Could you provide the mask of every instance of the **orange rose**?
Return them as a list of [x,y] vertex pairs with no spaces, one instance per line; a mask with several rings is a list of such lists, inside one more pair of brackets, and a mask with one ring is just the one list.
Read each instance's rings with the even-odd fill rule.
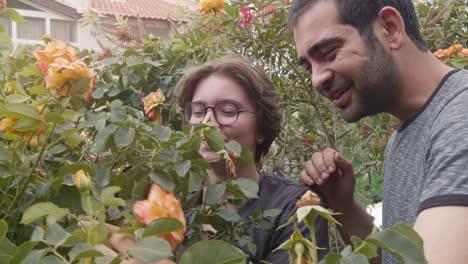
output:
[[300,207],[312,205],[320,205],[320,197],[315,193],[309,190],[296,202],[297,207]]
[[41,73],[46,74],[48,69],[49,65],[53,63],[60,58],[66,60],[70,62],[77,60],[76,51],[73,47],[68,46],[64,43],[57,40],[53,40],[47,44],[44,50],[38,50],[33,52],[34,57],[37,59],[36,65],[41,72]]
[[464,58],[468,58],[468,48],[465,48],[461,50],[460,55],[460,56]]
[[2,9],[6,7],[7,7],[7,1],[5,0],[0,0],[0,9]]
[[224,7],[224,1],[222,0],[200,0],[199,7],[200,5],[200,12],[202,12],[204,14],[208,14],[211,10],[218,11],[223,9]]
[[[20,131],[15,131],[14,127],[18,121],[18,119],[10,118],[5,118],[0,121],[0,132],[6,132],[7,134],[16,135],[22,135],[23,140],[26,141],[28,140],[31,134],[31,131],[22,132]],[[40,138],[45,131],[46,127],[42,126],[35,131],[29,143],[31,146],[35,147],[39,145]]]
[[137,217],[138,221],[147,225],[153,220],[161,218],[175,218],[184,225],[183,229],[160,235],[160,237],[168,241],[173,251],[174,249],[183,242],[184,237],[186,221],[181,205],[173,193],[166,191],[157,185],[153,183],[148,198],[149,199],[136,202],[133,207],[133,210]]
[[74,175],[74,181],[75,185],[81,193],[82,192],[89,191],[91,187],[91,182],[89,178],[89,177],[84,170],[78,170]]
[[[87,67],[85,63],[80,60],[76,60],[71,62],[63,58],[57,58],[54,63],[50,64],[45,79],[45,87],[51,90],[57,90],[57,96],[65,96],[80,95],[88,101],[93,90],[95,82],[96,73]],[[89,78],[90,80],[88,85],[86,89],[81,88],[76,86],[76,82],[84,78]]]
[[145,114],[150,121],[157,121],[161,122],[161,117],[159,113],[156,108],[160,105],[165,101],[165,97],[161,90],[159,89],[155,92],[153,92],[149,94],[144,98],[141,100],[143,101]]

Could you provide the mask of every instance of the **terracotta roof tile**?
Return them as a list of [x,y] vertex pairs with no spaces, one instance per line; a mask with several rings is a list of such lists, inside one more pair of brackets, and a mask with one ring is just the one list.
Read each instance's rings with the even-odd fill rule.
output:
[[119,15],[131,17],[136,17],[152,19],[166,20],[183,7],[167,2],[164,0],[90,0],[90,4],[91,8],[98,12],[102,14],[109,15]]

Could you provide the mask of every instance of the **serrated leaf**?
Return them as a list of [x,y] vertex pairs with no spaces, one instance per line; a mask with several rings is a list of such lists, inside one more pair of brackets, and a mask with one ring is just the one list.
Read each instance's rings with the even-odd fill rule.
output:
[[85,244],[76,244],[71,250],[68,255],[71,259],[70,263],[71,262],[73,262],[82,258],[93,257],[99,257],[104,256],[104,254],[89,245]]
[[71,212],[69,210],[65,208],[61,208],[52,203],[48,202],[43,202],[41,203],[37,203],[33,205],[26,209],[23,215],[20,223],[25,224],[29,224],[42,217],[50,215],[54,215],[57,219],[63,217]]
[[6,103],[12,104],[19,103],[23,103],[27,102],[32,99],[28,96],[17,94],[13,94],[6,97]]
[[245,264],[247,257],[241,250],[234,246],[224,241],[216,240],[204,240],[206,241],[201,241],[194,244],[187,249],[182,256],[178,264]]
[[31,241],[41,241],[44,237],[45,233],[43,228],[40,227],[36,227],[31,236]]
[[191,161],[189,160],[185,160],[183,161],[179,161],[177,162],[175,167],[177,175],[180,177],[184,177],[190,169],[191,167]]
[[208,204],[208,205],[217,203],[224,193],[226,189],[226,185],[223,183],[219,183],[221,184],[213,184],[208,187],[205,193],[205,203]]
[[38,110],[32,106],[24,104],[6,104],[5,107],[9,117],[22,118],[26,117],[34,119],[41,121],[40,115]]
[[222,150],[224,147],[224,137],[222,133],[217,128],[213,127],[210,127],[205,130],[204,135],[207,143],[212,150],[216,152]]
[[8,225],[6,221],[2,219],[0,221],[0,239],[6,236],[6,235],[8,231]]
[[164,126],[158,123],[154,126],[153,130],[153,134],[157,140],[161,142],[165,142],[169,140],[170,139],[172,135],[172,131],[171,128],[167,127]]
[[151,221],[150,223],[147,227],[146,226],[143,233],[143,237],[153,236],[171,232],[174,231],[180,230],[184,228],[184,225],[179,221],[175,218],[161,218]]
[[45,240],[56,248],[60,246],[67,240],[70,235],[70,234],[65,231],[59,224],[55,223],[51,223],[48,227],[45,233]]
[[220,211],[216,213],[219,216],[225,220],[229,222],[239,222],[241,221],[241,217],[236,213],[230,211],[226,209],[221,209]]
[[136,259],[145,262],[154,262],[165,258],[172,257],[172,252],[169,243],[165,240],[161,238],[152,236],[153,237],[145,237],[136,241],[136,245],[129,250],[129,254]]
[[62,124],[66,121],[65,120],[62,116],[55,112],[48,112],[46,115],[46,121],[50,123]]
[[119,147],[125,147],[129,145],[134,141],[135,137],[135,130],[132,128],[124,127],[120,127],[115,131],[114,136],[114,141],[116,146]]
[[258,195],[259,187],[257,183],[251,180],[243,178],[241,178],[233,181],[233,184],[237,185],[242,193],[249,199],[258,198]]
[[10,264],[14,264],[19,263],[30,253],[37,244],[39,242],[33,241],[27,241],[19,246],[17,249],[15,254],[13,258],[11,259]]
[[365,241],[369,243],[373,243],[380,247],[402,262],[403,264],[422,263],[426,263],[422,245],[422,240],[418,234],[411,228],[413,227],[403,224],[398,224],[396,225],[376,233],[370,235]]
[[101,199],[103,200],[107,198],[114,198],[117,193],[121,191],[121,187],[117,186],[112,186],[104,189],[101,194]]

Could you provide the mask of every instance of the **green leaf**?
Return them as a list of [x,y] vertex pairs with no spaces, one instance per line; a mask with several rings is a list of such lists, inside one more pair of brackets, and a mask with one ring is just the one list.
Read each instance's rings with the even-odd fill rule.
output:
[[378,256],[378,252],[377,251],[378,249],[376,245],[371,243],[369,243],[362,241],[359,237],[355,236],[351,236],[351,241],[355,250],[360,249],[355,253],[360,253],[364,255],[368,258],[373,258]]
[[48,112],[46,115],[46,121],[50,123],[63,124],[65,121],[65,119],[57,113],[55,112]]
[[93,257],[100,257],[105,255],[101,252],[86,244],[76,244],[71,250],[68,255],[71,259],[70,263],[71,262],[73,262],[77,260],[82,258]]
[[13,94],[8,96],[5,98],[6,103],[11,104],[23,103],[27,102],[32,99],[28,96],[17,94]]
[[370,235],[365,241],[366,242],[373,243],[380,247],[402,262],[403,264],[418,263],[426,263],[423,250],[422,240],[418,234],[414,230],[411,226],[404,224],[398,224],[396,225],[376,233]]
[[101,194],[101,200],[103,200],[107,198],[114,198],[117,193],[121,191],[121,187],[117,186],[112,186],[104,189]]
[[161,218],[151,221],[150,223],[147,227],[146,226],[143,233],[143,237],[153,236],[171,232],[174,231],[180,230],[184,228],[184,225],[179,221],[175,218]]
[[240,190],[246,197],[250,199],[254,198],[258,198],[258,195],[259,187],[257,183],[251,180],[243,178],[239,178],[241,179],[237,179],[232,183],[234,184],[238,186],[239,186]]
[[241,154],[240,155],[237,162],[242,166],[244,166],[245,167],[250,165],[254,161],[254,157],[251,151],[246,146],[242,146]]
[[342,257],[342,255],[338,253],[333,253],[335,252],[331,253],[330,253],[325,256],[323,261],[324,263],[325,264],[338,264]]
[[30,253],[37,244],[39,242],[33,241],[28,241],[22,244],[17,248],[15,256],[11,259],[10,264],[14,264],[19,263]]
[[222,133],[215,127],[209,127],[205,129],[204,135],[207,143],[212,150],[216,152],[221,150],[224,149],[224,137]]
[[41,118],[38,110],[32,106],[31,105],[21,104],[7,104],[5,107],[6,111],[8,112],[8,116],[11,117],[18,118],[22,118],[26,117],[34,119],[41,121]]
[[105,198],[102,202],[103,205],[106,206],[126,206],[126,204],[124,200],[120,198],[112,197],[108,198]]
[[129,250],[129,254],[136,259],[145,262],[154,262],[165,258],[172,257],[172,252],[169,243],[165,240],[161,238],[152,236],[153,237],[145,237],[136,241],[136,245]]
[[40,264],[67,264],[67,262],[65,262],[56,256],[52,255],[48,255],[41,259]]
[[185,160],[183,161],[179,161],[177,162],[175,167],[177,175],[180,177],[184,177],[190,169],[191,167],[191,161],[189,160]]
[[201,144],[201,138],[200,134],[193,134],[188,141],[184,143],[181,147],[187,151],[198,152],[200,148]]
[[60,139],[63,139],[67,145],[68,144],[70,146],[76,146],[80,144],[84,139],[80,136],[79,132],[76,128],[72,128],[65,131],[61,134]]
[[50,249],[42,249],[40,250],[32,250],[24,259],[21,263],[22,264],[38,264],[40,263],[42,258],[49,252],[52,250]]
[[0,239],[6,236],[6,235],[8,231],[8,225],[6,221],[2,219],[0,221]]
[[160,125],[162,124],[157,123],[154,127],[153,130],[153,134],[157,140],[161,142],[165,142],[169,140],[172,134],[172,132],[171,128]]
[[116,146],[119,147],[125,147],[129,145],[134,141],[135,137],[135,131],[133,128],[123,127],[119,127],[115,132],[114,137],[114,141]]
[[11,156],[9,152],[2,146],[0,146],[0,161],[6,161],[11,160]]
[[199,191],[203,183],[203,178],[199,174],[192,171],[190,171],[189,174],[189,182],[188,191],[191,192]]
[[226,184],[225,183],[221,183],[219,184],[213,184],[208,187],[205,194],[205,203],[208,204],[208,205],[217,203],[222,196],[225,192],[226,188]]
[[204,240],[206,241],[201,241],[194,244],[187,249],[182,256],[178,264],[245,264],[247,257],[241,250],[234,246],[224,241],[218,240]]
[[236,155],[238,158],[241,154],[242,148],[240,144],[238,142],[234,141],[229,141],[226,145],[227,149],[232,150]]
[[101,130],[97,133],[94,140],[95,144],[95,150],[98,152],[104,152],[108,150],[112,147],[112,143],[110,140],[115,131],[116,131],[117,127],[113,125],[109,125]]
[[262,217],[274,217],[282,213],[282,210],[280,209],[275,208],[273,209],[265,210],[262,215],[264,216]]
[[70,234],[65,231],[59,224],[55,223],[51,223],[48,227],[45,233],[45,240],[56,248],[60,246],[67,240],[70,235]]
[[41,241],[44,237],[44,233],[45,235],[44,229],[40,227],[36,227],[31,236],[31,241]]
[[10,8],[6,8],[4,14],[6,16],[10,19],[14,21],[15,22],[23,22],[26,20],[14,9]]
[[44,202],[40,203],[37,203],[33,205],[26,209],[23,215],[20,223],[25,224],[29,224],[42,217],[46,216],[51,215],[58,219],[65,216],[69,214],[70,212],[69,210],[65,208],[61,208],[52,203],[48,202]]
[[21,132],[34,130],[38,128],[43,124],[41,121],[33,119],[28,118],[24,118],[22,119],[21,119],[12,127],[16,130]]
[[88,165],[84,163],[76,163],[78,164],[74,164],[66,165],[62,166],[59,170],[57,177],[62,177],[66,175],[67,174],[73,174],[79,170],[83,170],[87,172],[89,173],[87,174],[94,174],[94,170]]
[[241,221],[241,217],[236,213],[230,211],[224,208],[217,212],[216,214],[225,220],[229,222],[239,222]]
[[[37,95],[46,95],[50,92],[42,85],[35,85],[37,86],[33,86],[27,89],[30,94]],[[35,65],[34,68],[36,68]]]
[[358,255],[354,255],[342,257],[340,263],[341,264],[369,264],[369,262],[367,258],[363,255],[359,254]]

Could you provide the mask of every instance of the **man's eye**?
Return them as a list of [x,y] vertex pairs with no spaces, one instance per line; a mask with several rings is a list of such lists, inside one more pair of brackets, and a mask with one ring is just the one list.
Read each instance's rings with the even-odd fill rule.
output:
[[337,48],[334,47],[332,48],[327,49],[322,52],[323,56],[323,57],[325,60],[329,60],[334,59],[334,58],[336,54]]

